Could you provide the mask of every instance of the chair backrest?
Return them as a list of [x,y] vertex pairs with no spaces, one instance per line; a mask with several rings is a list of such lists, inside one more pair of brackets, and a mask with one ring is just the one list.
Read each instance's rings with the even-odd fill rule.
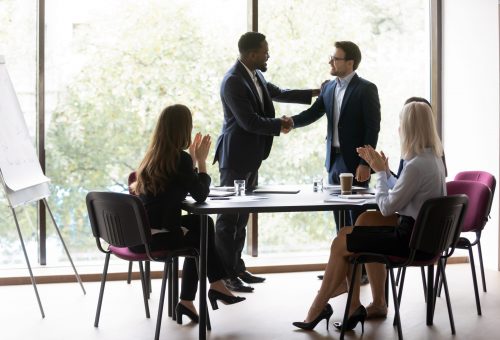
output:
[[99,239],[102,239],[111,245],[118,247],[128,247],[140,245],[145,245],[147,250],[151,239],[151,232],[146,212],[142,202],[138,197],[129,194],[110,192],[89,192],[86,197],[86,202],[91,226],[93,234],[99,245]]
[[410,257],[414,256],[416,251],[420,251],[437,255],[442,253],[450,247],[454,248],[456,242],[460,234],[462,221],[466,211],[468,198],[464,195],[457,195],[453,196],[446,196],[427,200],[422,206],[415,222],[410,242],[410,249],[413,251]]
[[491,174],[487,172],[483,171],[464,171],[457,174],[454,179],[455,181],[462,180],[466,180],[479,182],[485,184],[491,191],[491,198],[488,209],[488,214],[489,216],[495,191],[496,187],[496,181],[495,177]]
[[488,219],[490,200],[491,202],[491,191],[487,186],[479,182],[464,180],[459,180],[457,181],[453,181],[447,182],[447,191],[448,195],[465,194],[468,198],[468,207],[462,226],[462,231],[479,231],[483,229]]

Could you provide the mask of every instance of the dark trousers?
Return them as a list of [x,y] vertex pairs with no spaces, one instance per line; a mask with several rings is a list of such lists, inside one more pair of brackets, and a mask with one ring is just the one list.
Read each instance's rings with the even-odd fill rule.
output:
[[[181,218],[181,226],[189,230],[185,235],[180,230],[169,232],[153,234],[152,238],[151,247],[152,250],[171,249],[177,249],[191,247],[199,249],[200,243],[200,235],[201,217],[198,215],[183,215]],[[210,217],[208,218],[207,239],[207,276],[210,283],[226,278],[227,274],[215,247],[214,232],[214,222]],[[182,276],[181,292],[180,297],[183,300],[193,301],[196,295],[198,284],[198,272],[196,267],[196,263],[194,258],[189,257],[184,260]]]
[[[329,184],[340,184],[339,174],[348,172],[351,173],[355,176],[355,168],[353,173],[353,170],[348,169],[341,154],[339,153],[334,153],[334,162],[329,172]],[[333,213],[336,225],[337,233],[341,225],[341,214],[344,214],[344,218],[345,217],[343,226],[354,226],[357,217],[364,211],[360,210],[350,210],[341,212],[339,211],[334,211]],[[353,185],[357,186],[368,187],[369,181],[363,182],[359,182],[353,177]]]
[[[230,277],[235,277],[246,270],[245,264],[241,257],[245,242],[246,234],[246,227],[249,217],[249,213],[243,214],[222,214],[217,216],[215,238],[215,245],[226,271]],[[258,172],[238,172],[231,169],[220,169],[220,184],[223,186],[234,186],[234,180],[243,179],[246,181],[246,189],[252,189],[257,186],[258,180]]]

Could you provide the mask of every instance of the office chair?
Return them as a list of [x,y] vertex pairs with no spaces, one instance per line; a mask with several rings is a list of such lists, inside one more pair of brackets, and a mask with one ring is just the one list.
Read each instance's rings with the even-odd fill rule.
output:
[[[86,201],[90,222],[97,246],[100,251],[106,254],[94,326],[98,327],[109,261],[111,254],[127,261],[151,261],[164,262],[164,273],[162,282],[155,335],[155,340],[159,339],[165,294],[166,283],[170,266],[174,257],[183,256],[189,256],[198,259],[198,251],[194,248],[190,248],[174,250],[151,251],[149,244],[151,240],[151,230],[145,209],[139,198],[133,195],[110,192],[91,192],[87,194]],[[141,279],[143,290],[143,296],[147,317],[149,317],[149,311],[146,293],[147,289],[145,276],[141,275]],[[130,251],[129,247],[137,246],[142,244],[146,250],[142,253],[137,253]],[[108,245],[107,250],[103,247],[101,240],[105,241]],[[210,329],[210,323],[207,311],[207,328]]]
[[[427,297],[427,325],[432,325],[435,302],[435,293],[437,285],[433,283],[434,263],[438,262],[436,279],[442,276],[445,291],[452,334],[456,334],[443,261],[453,253],[455,244],[459,236],[461,226],[467,206],[467,197],[462,195],[435,198],[428,200],[423,204],[415,222],[410,242],[410,253],[407,258],[371,253],[356,253],[349,259],[353,265],[351,280],[351,286],[355,285],[357,266],[363,263],[381,263],[385,265],[390,277],[395,314],[394,323],[397,327],[399,339],[403,339],[399,309],[404,285],[404,268],[411,266],[428,266],[428,284],[429,289]],[[340,339],[344,339],[352,296],[352,289],[349,289],[342,325]],[[394,273],[394,268],[403,268],[403,273],[399,287],[399,294],[396,293],[396,283]],[[415,260],[418,251],[436,255],[428,261]]]

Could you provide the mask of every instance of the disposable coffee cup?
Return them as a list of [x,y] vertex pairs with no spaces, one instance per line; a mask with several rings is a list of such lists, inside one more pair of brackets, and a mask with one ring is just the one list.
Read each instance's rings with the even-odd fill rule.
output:
[[341,193],[343,195],[347,195],[352,194],[352,189],[353,177],[354,177],[352,173],[342,173],[338,176],[340,177]]
[[245,195],[245,180],[234,180],[234,187],[236,196],[241,196]]

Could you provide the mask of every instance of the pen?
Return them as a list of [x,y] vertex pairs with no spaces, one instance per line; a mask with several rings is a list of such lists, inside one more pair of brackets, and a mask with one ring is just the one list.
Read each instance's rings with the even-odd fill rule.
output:
[[227,197],[212,197],[209,199],[214,200],[228,200],[231,198]]

